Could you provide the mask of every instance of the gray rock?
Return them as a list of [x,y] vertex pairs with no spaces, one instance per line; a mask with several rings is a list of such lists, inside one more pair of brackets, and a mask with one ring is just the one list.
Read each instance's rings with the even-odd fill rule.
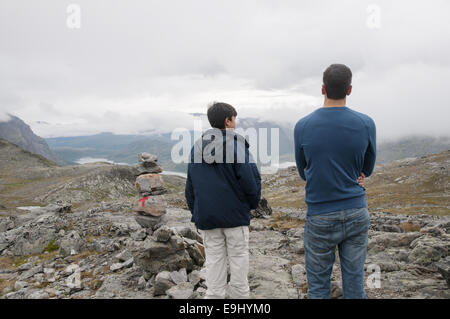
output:
[[14,228],[15,226],[13,219],[10,217],[6,217],[8,218],[0,218],[0,233],[2,233],[10,230]]
[[333,299],[338,299],[342,298],[343,294],[342,288],[340,283],[336,281],[332,281],[331,284],[331,291],[330,298]]
[[128,268],[132,266],[134,262],[134,258],[133,257],[129,258],[129,259],[122,263],[114,263],[114,264],[110,266],[110,270],[114,272],[120,270],[124,268]]
[[178,226],[172,228],[174,232],[183,237],[191,239],[201,243],[203,243],[203,240],[201,235],[197,232],[191,229],[190,227],[186,226]]
[[115,236],[113,237],[125,236],[129,235],[132,230],[129,224],[127,223],[118,222],[114,222],[111,227],[110,230],[111,235]]
[[178,271],[174,271],[170,273],[170,277],[173,282],[178,285],[179,284],[185,282],[187,282],[188,278],[187,273],[185,268],[183,268]]
[[436,237],[432,237],[427,235],[413,241],[409,247],[413,249],[409,254],[408,261],[412,263],[424,265],[428,265],[441,259],[441,257],[448,255],[448,252],[450,247],[449,243],[444,242],[440,239]]
[[200,276],[200,272],[197,270],[193,270],[190,274],[189,272],[188,278],[189,282],[195,287],[201,280]]
[[16,256],[27,256],[42,253],[47,246],[53,241],[55,240],[56,236],[55,230],[52,226],[54,222],[53,220],[48,220],[47,222],[40,224],[31,223],[11,230],[5,233],[4,239],[0,238],[0,246],[2,246],[2,242],[7,244],[6,247]]
[[435,265],[440,273],[447,282],[447,283],[450,288],[450,256],[445,257],[447,258],[443,258],[438,262]]
[[83,243],[83,241],[81,238],[80,234],[76,231],[70,231],[69,233],[60,240],[59,249],[59,254],[65,257],[70,255],[77,254],[81,251],[81,247]]
[[146,152],[144,152],[139,154],[138,155],[138,161],[141,163],[149,164],[154,163],[156,163],[158,159],[156,155],[150,154]]
[[194,287],[191,283],[187,282],[186,282],[179,284],[170,288],[170,289],[166,291],[166,294],[172,299],[192,299],[194,295]]
[[131,238],[137,241],[142,241],[146,238],[147,234],[146,230],[145,229],[141,229],[136,231],[131,234]]
[[145,216],[138,213],[135,217],[136,222],[142,227],[145,228],[149,228],[154,230],[165,224],[167,221],[167,219],[165,215],[159,217],[149,216]]
[[261,218],[272,215],[272,209],[269,204],[266,198],[262,197],[260,201],[257,208],[253,210],[251,210],[251,218]]
[[137,172],[137,176],[145,174],[157,173],[161,173],[162,172],[162,168],[158,165],[156,163],[152,164],[146,164],[140,163],[133,166],[136,170]]
[[109,244],[109,240],[105,239],[98,239],[97,241],[96,239],[92,245],[93,249],[99,253],[102,253],[106,251],[107,247]]
[[375,246],[378,246],[383,248],[409,246],[411,242],[423,235],[418,232],[412,232],[410,233],[385,233],[378,235],[374,236],[369,240],[368,249],[369,250]]
[[28,294],[28,299],[49,299],[49,296],[47,292],[41,290],[33,292],[29,296]]
[[141,276],[138,281],[138,285],[137,283],[138,289],[142,290],[146,288],[147,282],[144,277],[145,276]]
[[305,282],[306,284],[306,271],[303,265],[297,264],[293,266],[292,265],[291,273],[293,282],[297,287],[301,287]]
[[131,258],[127,260],[122,264],[123,268],[129,268],[133,265],[134,261],[134,259],[132,256]]
[[36,274],[43,272],[43,268],[42,265],[38,265],[28,270],[21,274],[18,278],[18,280],[22,281],[23,280],[28,279],[32,277]]
[[166,226],[162,226],[156,230],[153,234],[153,235],[158,242],[165,242],[169,241],[173,233],[171,229]]
[[131,253],[128,249],[125,249],[125,250],[115,256],[116,259],[121,262],[124,262],[129,259],[133,257]]
[[170,272],[166,271],[162,271],[156,275],[154,285],[154,293],[153,291],[154,296],[157,296],[166,294],[166,291],[175,285],[176,284],[172,282]]
[[200,266],[204,266],[203,265],[205,261],[205,253],[203,245],[197,242],[195,242],[194,245],[189,245],[187,248],[187,250],[190,256],[194,261],[196,265]]
[[380,225],[379,229],[380,231],[389,232],[402,233],[404,232],[400,227],[396,225],[391,225],[388,224],[384,225]]
[[78,271],[80,271],[80,268],[78,264],[71,264],[65,268],[63,272],[63,274],[67,276],[72,274]]
[[20,290],[24,288],[28,287],[29,284],[28,283],[24,281],[19,281],[19,280],[15,282],[14,289],[16,291]]
[[19,291],[7,293],[5,296],[5,299],[24,299],[25,297],[25,290],[21,290]]
[[44,268],[44,273],[46,277],[46,281],[49,282],[55,282],[56,280],[55,275],[56,277],[56,273],[57,274],[55,269],[53,268]]
[[115,263],[110,266],[110,270],[114,272],[119,270],[123,268],[123,264],[121,263]]
[[135,243],[139,243],[137,246],[133,247],[132,253],[136,264],[145,272],[150,276],[155,275],[164,270],[173,271],[184,268],[190,272],[193,268],[194,263],[185,248],[183,240],[177,236],[173,236],[169,242],[165,243],[155,241],[152,237],[147,237],[145,241]]
[[20,265],[18,268],[19,271],[23,271],[31,269],[33,266],[34,265],[30,262],[27,262],[27,263]]
[[165,190],[164,184],[163,180],[159,174],[142,174],[144,175],[139,175],[136,179],[136,186],[137,190],[141,193],[147,193],[152,194],[156,191],[161,191]]

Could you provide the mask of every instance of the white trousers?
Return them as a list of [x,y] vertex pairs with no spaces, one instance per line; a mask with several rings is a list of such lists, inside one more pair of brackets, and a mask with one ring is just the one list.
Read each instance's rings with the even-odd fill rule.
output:
[[[206,259],[205,264],[206,272],[205,276],[207,289],[205,299],[224,299],[228,290],[229,297],[235,299],[249,298],[248,272],[249,268],[249,229],[247,225],[234,228],[221,228],[209,230],[202,230],[203,240],[205,249]],[[230,267],[230,281],[227,285],[227,260]]]

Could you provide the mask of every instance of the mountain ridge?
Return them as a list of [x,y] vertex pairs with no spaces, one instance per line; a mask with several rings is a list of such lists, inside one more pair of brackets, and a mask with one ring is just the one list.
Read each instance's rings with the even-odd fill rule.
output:
[[61,159],[58,158],[50,149],[45,139],[36,135],[26,123],[22,120],[16,116],[9,114],[7,115],[11,118],[8,121],[0,122],[0,138],[18,146],[25,150],[42,156],[54,162],[61,163]]

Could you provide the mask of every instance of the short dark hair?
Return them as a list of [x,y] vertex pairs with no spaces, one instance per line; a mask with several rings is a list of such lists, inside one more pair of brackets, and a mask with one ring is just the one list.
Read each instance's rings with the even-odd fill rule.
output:
[[352,73],[350,69],[346,65],[340,64],[332,64],[327,68],[323,74],[323,85],[324,83],[326,93],[328,98],[337,100],[345,98],[350,87],[352,82]]
[[237,117],[237,113],[234,107],[228,104],[220,102],[214,102],[208,107],[207,114],[210,124],[213,128],[224,129],[225,127],[225,118],[231,120],[233,116]]

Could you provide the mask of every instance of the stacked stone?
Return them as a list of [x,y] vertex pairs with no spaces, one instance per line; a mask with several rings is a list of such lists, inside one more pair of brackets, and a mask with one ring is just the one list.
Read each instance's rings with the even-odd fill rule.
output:
[[162,171],[161,167],[157,164],[157,156],[146,153],[140,153],[138,156],[139,164],[135,166],[137,168],[138,174],[136,181],[136,187],[139,193],[139,198],[134,203],[133,210],[136,214],[135,218],[138,224],[147,229],[155,230],[166,223],[166,218],[165,218],[167,203],[163,194],[167,192],[160,174]]

